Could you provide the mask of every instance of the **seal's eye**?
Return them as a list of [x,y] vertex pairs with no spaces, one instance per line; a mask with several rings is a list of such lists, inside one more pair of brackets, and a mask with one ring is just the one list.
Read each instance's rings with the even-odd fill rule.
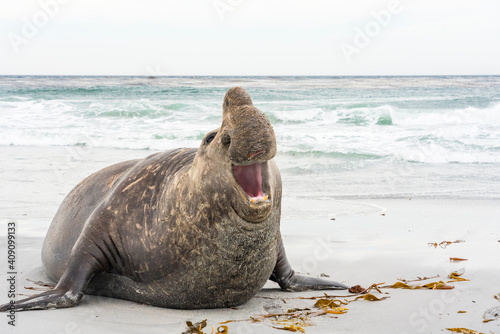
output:
[[212,132],[214,133],[210,133],[205,139],[204,144],[207,145],[211,143],[215,137],[217,133],[218,132]]

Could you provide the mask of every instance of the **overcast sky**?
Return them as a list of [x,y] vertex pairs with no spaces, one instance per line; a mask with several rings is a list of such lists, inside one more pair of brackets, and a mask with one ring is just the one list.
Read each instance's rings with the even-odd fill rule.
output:
[[490,0],[371,0],[318,1],[313,0],[96,0],[0,0],[0,75],[316,75],[477,75],[500,74],[500,1]]

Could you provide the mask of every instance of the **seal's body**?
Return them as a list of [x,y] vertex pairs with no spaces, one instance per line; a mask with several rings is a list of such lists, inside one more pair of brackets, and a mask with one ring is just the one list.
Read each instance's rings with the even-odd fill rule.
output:
[[[248,94],[242,88],[234,87],[226,93],[223,106],[223,122],[221,128],[208,133],[198,149],[180,149],[154,154],[142,160],[127,161],[106,168],[90,176],[74,188],[63,201],[48,231],[42,250],[42,262],[49,276],[58,282],[56,289],[16,302],[16,310],[23,310],[68,307],[76,305],[85,293],[109,296],[163,307],[180,308],[211,308],[235,306],[246,302],[270,279],[277,281],[284,290],[329,289],[345,289],[344,284],[296,275],[287,261],[279,230],[281,203],[281,179],[278,168],[272,159],[276,153],[276,143],[273,130],[266,116],[254,106]],[[0,310],[6,310],[8,305],[3,305]]]
[[[47,234],[42,253],[43,264],[51,278],[57,281],[61,278],[70,259],[70,250],[75,243],[79,247],[85,247],[98,261],[98,266],[110,273],[97,274],[91,281],[85,292],[95,294],[102,294],[160,306],[178,308],[203,308],[232,306],[246,302],[262,287],[270,276],[276,263],[279,243],[279,211],[280,189],[272,195],[276,210],[271,210],[267,218],[257,223],[245,221],[233,210],[227,192],[213,192],[221,187],[221,170],[214,167],[212,171],[207,173],[214,184],[202,172],[199,176],[206,181],[194,182],[189,174],[196,152],[193,148],[159,153],[142,160],[125,162],[105,169],[91,176],[71,192],[61,206]],[[81,196],[82,191],[97,194],[106,200],[97,203],[94,197]],[[72,217],[70,233],[66,232],[68,217]],[[275,167],[273,162],[267,162],[272,171]]]

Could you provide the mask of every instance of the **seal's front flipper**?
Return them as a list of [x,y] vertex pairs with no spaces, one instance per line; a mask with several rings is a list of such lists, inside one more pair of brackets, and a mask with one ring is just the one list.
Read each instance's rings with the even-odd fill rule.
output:
[[270,279],[278,283],[283,290],[293,291],[316,290],[344,289],[348,289],[348,286],[337,282],[316,278],[304,276],[295,273],[292,269],[287,259],[282,240],[280,239],[280,243],[277,262]]
[[18,301],[13,304],[5,304],[0,306],[0,312],[8,311],[13,308],[16,312],[19,311],[43,309],[65,308],[75,306],[79,303],[83,296],[84,289],[93,275],[97,272],[102,270],[101,264],[92,256],[88,253],[76,253],[82,255],[74,257],[72,256],[65,271],[56,287],[52,290]]
[[62,308],[71,307],[77,305],[83,296],[83,292],[76,293],[76,294],[70,291],[65,291],[61,289],[53,289],[55,290],[47,291],[42,293],[16,302],[11,307],[11,304],[5,304],[0,306],[0,312],[8,311],[13,308],[16,312],[20,311],[41,309]]

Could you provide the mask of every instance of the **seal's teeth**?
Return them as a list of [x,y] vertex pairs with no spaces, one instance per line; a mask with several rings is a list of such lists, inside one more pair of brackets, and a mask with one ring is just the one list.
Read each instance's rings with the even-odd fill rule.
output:
[[269,198],[269,195],[264,195],[266,196],[261,196],[253,197],[249,198],[249,202],[252,203],[258,203],[267,202]]

